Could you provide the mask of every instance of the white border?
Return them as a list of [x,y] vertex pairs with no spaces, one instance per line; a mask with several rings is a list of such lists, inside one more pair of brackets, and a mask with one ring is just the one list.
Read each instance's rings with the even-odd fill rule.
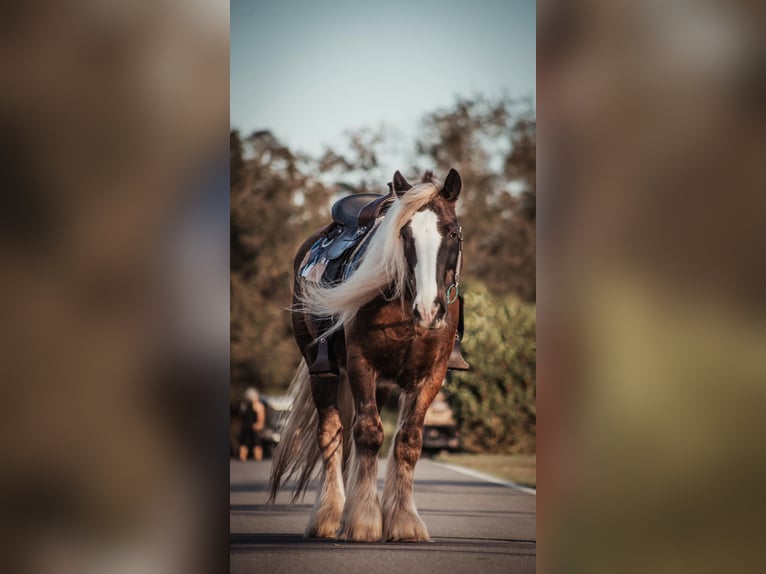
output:
[[507,481],[470,469],[462,467],[449,463],[441,462],[432,460],[431,462],[459,473],[486,481],[492,483],[516,489],[531,495],[536,496],[536,489],[531,488],[520,485],[513,482]]

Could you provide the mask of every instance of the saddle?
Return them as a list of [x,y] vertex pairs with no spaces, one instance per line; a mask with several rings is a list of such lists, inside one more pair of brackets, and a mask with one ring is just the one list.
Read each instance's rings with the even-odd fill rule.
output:
[[389,191],[389,193],[384,195],[369,193],[362,193],[350,195],[340,199],[335,202],[331,210],[333,221],[341,225],[351,228],[370,227],[374,222],[388,207],[394,199],[393,191]]
[[337,200],[331,208],[333,222],[325,230],[309,251],[300,269],[300,276],[309,281],[327,284],[336,284],[348,276],[353,269],[351,263],[358,260],[362,250],[356,247],[363,247],[362,243],[374,226],[377,219],[383,215],[395,198],[393,190],[384,195],[371,193],[354,194]]
[[[332,205],[331,212],[333,221],[325,229],[309,250],[299,269],[299,276],[309,282],[328,284],[337,284],[352,273],[366,246],[365,239],[374,227],[376,220],[384,214],[396,197],[392,187],[389,183],[389,193],[384,195],[371,193],[353,194],[338,200]],[[338,373],[337,360],[332,349],[332,336],[330,340],[323,338],[318,341],[316,358],[309,368],[311,375],[318,378],[337,377]]]

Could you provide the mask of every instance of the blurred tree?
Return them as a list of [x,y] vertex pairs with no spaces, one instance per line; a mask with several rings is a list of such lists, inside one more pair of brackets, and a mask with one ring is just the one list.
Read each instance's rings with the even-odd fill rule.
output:
[[231,136],[231,353],[232,381],[239,386],[254,384],[266,392],[279,392],[286,387],[299,360],[299,354],[292,339],[289,309],[291,302],[292,261],[297,248],[307,235],[327,222],[330,191],[316,179],[314,166],[310,159],[294,154],[268,131],[255,132],[243,142],[238,132],[232,131]]
[[392,136],[382,127],[376,129],[366,128],[346,131],[347,143],[339,148],[326,148],[319,161],[319,169],[327,176],[332,178],[337,184],[343,194],[364,192],[383,193],[387,191],[385,184],[390,178],[395,168],[381,165],[379,159],[385,152]]
[[468,99],[458,99],[454,106],[425,116],[416,147],[418,157],[412,171],[419,172],[426,168],[445,173],[453,166],[460,172],[464,183],[460,207],[460,215],[466,241],[465,247],[466,275],[480,278],[496,294],[515,293],[527,301],[534,301],[536,296],[535,268],[536,138],[536,123],[531,104],[503,98],[495,100],[477,97]]
[[454,410],[461,433],[463,446],[467,450],[481,452],[531,453],[535,451],[536,437],[536,323],[534,306],[521,302],[514,294],[496,298],[482,283],[472,280],[466,294],[466,308],[472,311],[466,314],[466,330],[463,346],[465,356],[472,367],[471,371],[450,373],[445,391]]

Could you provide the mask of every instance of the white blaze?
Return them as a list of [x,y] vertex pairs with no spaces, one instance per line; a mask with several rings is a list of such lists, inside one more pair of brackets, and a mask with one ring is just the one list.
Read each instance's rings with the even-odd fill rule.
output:
[[416,286],[415,306],[425,321],[430,323],[435,316],[437,308],[434,304],[437,294],[437,280],[436,276],[438,252],[442,238],[438,230],[438,221],[437,216],[432,210],[418,211],[411,219],[411,226],[417,260],[414,271]]

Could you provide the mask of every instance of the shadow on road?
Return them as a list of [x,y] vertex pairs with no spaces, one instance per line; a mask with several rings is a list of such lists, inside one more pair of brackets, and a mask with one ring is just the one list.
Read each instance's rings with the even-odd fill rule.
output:
[[[231,574],[249,574],[258,571],[280,574],[325,574],[329,572],[362,572],[366,574],[386,574],[415,571],[425,574],[443,574],[447,572],[479,572],[483,574],[534,573],[536,561],[536,498],[528,493],[465,475],[422,458],[415,470],[415,495],[419,510],[430,531],[433,541],[428,543],[379,542],[359,543],[334,539],[308,539],[301,536],[311,513],[317,484],[312,482],[306,497],[295,504],[289,504],[290,483],[274,505],[266,504],[270,464],[266,463],[243,464],[236,461],[231,464],[230,529]],[[386,467],[383,461],[379,467],[378,486],[382,490]]]
[[444,538],[436,537],[429,543],[384,542],[370,543],[352,542],[334,539],[312,539],[293,534],[270,533],[268,534],[234,534],[230,536],[230,544],[231,552],[267,551],[271,553],[291,553],[303,549],[337,549],[350,551],[388,548],[415,552],[484,553],[523,556],[534,556],[536,549],[534,541],[501,539],[473,538]]

